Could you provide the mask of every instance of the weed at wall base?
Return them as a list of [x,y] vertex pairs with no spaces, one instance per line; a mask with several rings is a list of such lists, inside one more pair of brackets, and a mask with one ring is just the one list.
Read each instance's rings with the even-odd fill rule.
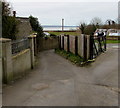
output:
[[83,58],[70,52],[67,52],[63,50],[57,49],[55,49],[55,53],[56,53],[62,56],[70,61],[75,64],[79,66],[83,66],[84,65],[84,61]]

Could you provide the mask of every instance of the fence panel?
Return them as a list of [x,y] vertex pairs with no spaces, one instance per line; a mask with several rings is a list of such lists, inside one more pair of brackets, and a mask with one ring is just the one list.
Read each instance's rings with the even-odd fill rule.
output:
[[64,49],[64,35],[60,35],[59,38],[59,47],[60,49]]
[[80,56],[86,61],[90,59],[94,59],[96,57],[101,53],[105,51],[106,51],[106,36],[100,36],[96,37],[88,35],[81,34],[80,36],[65,35],[65,36],[63,35],[61,36],[60,41],[61,45],[60,43],[61,47],[60,48],[66,51],[68,51],[72,52],[72,53],[77,55],[78,54]]
[[90,41],[90,59],[94,59],[95,58],[100,54],[105,51],[106,51],[106,36],[91,36]]
[[80,55],[83,59],[84,57],[84,34],[80,34],[82,35],[78,36],[78,55]]
[[76,47],[75,49],[75,43],[76,37],[71,35],[69,37],[70,41],[69,39],[70,44],[69,42],[70,48],[70,52],[73,52],[71,53],[76,54],[76,49],[75,51]]
[[86,39],[87,44],[86,42],[87,47],[86,52],[86,59],[87,61],[90,57],[90,35],[85,35]]
[[69,52],[69,35],[65,35],[64,38],[64,50]]
[[27,39],[23,39],[21,40],[13,41],[12,44],[12,54],[14,54],[22,51],[23,50],[24,50],[30,47],[29,44],[29,40]]

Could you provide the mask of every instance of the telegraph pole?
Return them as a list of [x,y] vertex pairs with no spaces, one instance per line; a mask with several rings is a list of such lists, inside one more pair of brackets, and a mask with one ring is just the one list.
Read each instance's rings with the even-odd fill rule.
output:
[[64,31],[64,19],[62,19],[62,31]]

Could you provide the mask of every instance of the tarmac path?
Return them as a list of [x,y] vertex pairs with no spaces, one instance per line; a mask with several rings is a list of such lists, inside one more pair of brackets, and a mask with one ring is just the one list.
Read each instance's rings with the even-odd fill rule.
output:
[[73,64],[69,61],[62,57],[54,53],[54,50],[50,50],[42,52],[39,54],[38,63],[36,67],[25,77],[17,81],[11,85],[6,85],[8,86],[3,87],[3,106],[118,106],[118,92],[120,92],[118,88],[118,45],[116,44],[109,44],[108,47],[107,51],[99,56],[93,63],[88,66],[84,67],[79,67]]

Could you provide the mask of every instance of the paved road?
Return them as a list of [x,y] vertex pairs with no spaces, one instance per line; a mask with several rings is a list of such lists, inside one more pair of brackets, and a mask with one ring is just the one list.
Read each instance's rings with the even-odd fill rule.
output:
[[118,105],[118,49],[117,44],[112,44],[114,45],[109,45],[108,49],[106,53],[102,54],[97,58],[95,62],[88,66],[84,67],[79,67],[73,64],[67,60],[56,54],[55,54],[53,50],[45,51],[40,53],[39,55],[38,64],[36,68],[30,72],[30,74],[11,85],[4,87],[3,92],[3,105],[10,106],[63,106],[113,106]]

